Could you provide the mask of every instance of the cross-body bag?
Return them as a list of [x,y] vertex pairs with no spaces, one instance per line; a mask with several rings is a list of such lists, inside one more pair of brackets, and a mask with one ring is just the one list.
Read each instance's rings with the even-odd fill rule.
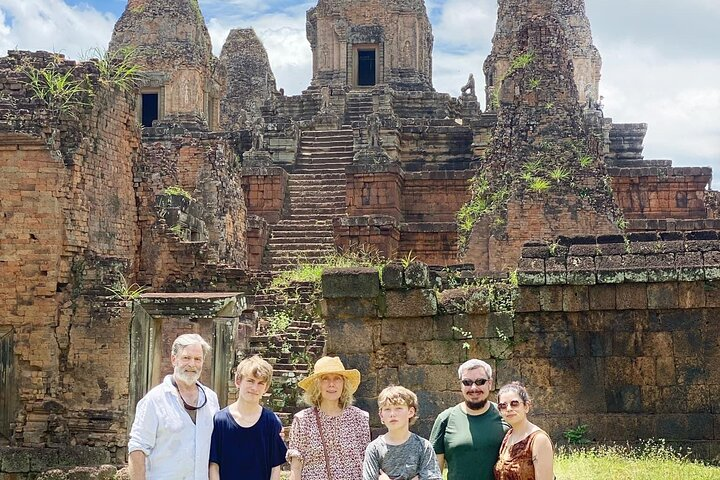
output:
[[325,442],[325,439],[319,416],[319,412],[317,408],[313,408],[318,429],[320,435],[323,452],[325,460],[325,466],[326,470],[327,480],[332,480],[330,472],[330,465],[327,446]]

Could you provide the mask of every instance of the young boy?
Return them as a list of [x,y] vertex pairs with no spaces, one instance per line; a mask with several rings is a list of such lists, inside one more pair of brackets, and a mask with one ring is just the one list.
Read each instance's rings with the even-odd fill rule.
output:
[[280,435],[282,426],[276,414],[260,405],[263,394],[268,390],[272,377],[272,366],[260,357],[256,355],[240,362],[235,372],[235,384],[238,390],[237,401],[216,413],[215,417],[210,450],[209,480],[280,480],[280,467],[285,461],[286,447]]
[[382,391],[378,398],[379,413],[381,421],[389,431],[371,442],[366,449],[363,467],[363,480],[409,480],[413,479],[426,480],[441,480],[442,478],[434,451],[429,441],[409,431],[409,426],[416,421],[418,408],[417,397],[413,392],[401,386],[389,386]]

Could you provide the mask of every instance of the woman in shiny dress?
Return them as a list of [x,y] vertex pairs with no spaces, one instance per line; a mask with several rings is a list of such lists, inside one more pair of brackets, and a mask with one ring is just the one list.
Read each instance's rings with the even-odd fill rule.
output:
[[504,420],[511,426],[504,439],[500,449],[499,458],[494,469],[495,480],[553,480],[554,476],[553,467],[553,448],[552,443],[547,433],[529,421],[527,415],[530,410],[531,400],[524,386],[517,382],[513,382],[504,386],[499,390],[497,407]]

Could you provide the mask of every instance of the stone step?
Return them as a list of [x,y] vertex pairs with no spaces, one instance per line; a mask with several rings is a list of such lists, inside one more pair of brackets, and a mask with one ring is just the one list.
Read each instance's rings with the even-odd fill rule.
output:
[[348,136],[352,137],[353,133],[352,129],[346,129],[334,130],[305,131],[301,134],[303,138],[323,138],[327,137]]
[[346,167],[327,167],[320,165],[315,167],[309,166],[298,167],[296,170],[297,172],[305,174],[313,174],[313,172],[322,173],[326,173],[345,174]]
[[281,241],[285,243],[300,243],[304,242],[309,243],[320,243],[333,242],[334,238],[331,232],[329,231],[323,235],[305,235],[299,236],[297,232],[272,232],[270,239],[271,240]]
[[315,141],[309,142],[300,142],[299,147],[299,152],[309,154],[319,152],[325,152],[346,153],[353,150],[354,146],[354,141],[348,140],[349,141],[342,140],[344,141],[320,142]]
[[278,230],[294,228],[308,228],[312,227],[319,228],[323,227],[328,228],[332,228],[332,222],[328,220],[322,219],[316,219],[309,221],[306,219],[283,219],[273,226],[273,230]]
[[285,238],[294,237],[301,235],[311,237],[323,237],[332,235],[333,227],[327,226],[322,228],[295,226],[291,227],[281,228],[274,228],[272,231],[272,235],[276,238]]
[[301,188],[297,187],[289,190],[290,196],[290,201],[292,202],[298,199],[303,199],[311,201],[318,200],[322,201],[323,200],[330,203],[343,202],[346,200],[346,194],[344,190],[340,188],[319,190],[312,188]]
[[289,181],[304,181],[310,183],[328,184],[333,181],[343,182],[344,183],[346,179],[344,174],[340,175],[336,173],[321,174],[315,173],[293,173],[289,175]]
[[[280,240],[274,241],[272,239],[268,241],[268,247],[277,250],[285,250],[289,253],[296,254],[300,253],[302,256],[306,253],[321,253],[324,255],[333,251],[334,249],[334,242],[316,243],[296,243],[281,241]],[[279,255],[272,258],[282,258]]]

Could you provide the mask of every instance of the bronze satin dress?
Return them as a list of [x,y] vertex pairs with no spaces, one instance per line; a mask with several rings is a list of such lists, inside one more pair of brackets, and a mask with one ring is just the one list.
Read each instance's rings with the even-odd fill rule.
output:
[[538,435],[548,435],[542,430],[537,430],[533,432],[525,438],[511,446],[508,446],[508,441],[513,430],[507,431],[507,433],[501,445],[499,458],[494,468],[494,472],[495,480],[535,480],[535,470],[532,458],[532,446],[534,438]]

